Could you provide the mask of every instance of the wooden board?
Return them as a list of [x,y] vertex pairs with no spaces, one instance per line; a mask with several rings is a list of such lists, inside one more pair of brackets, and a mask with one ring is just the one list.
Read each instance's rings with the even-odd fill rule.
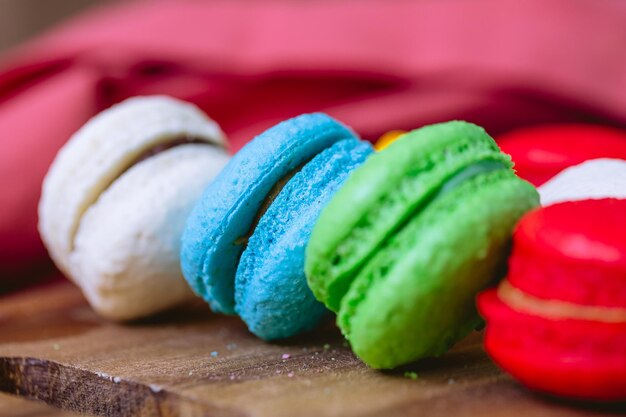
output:
[[22,397],[9,394],[0,393],[0,416],[5,417],[80,417],[85,415],[55,408],[40,402],[31,401]]
[[[371,371],[354,357],[331,322],[313,334],[283,343],[264,343],[250,335],[238,319],[210,314],[202,303],[146,321],[121,326],[105,322],[95,316],[74,287],[64,283],[0,299],[0,390],[45,402],[63,409],[97,415],[118,416],[388,416],[417,414],[448,417],[487,414],[495,416],[575,416],[609,414],[626,411],[618,406],[599,408],[555,401],[527,392],[495,367],[483,352],[479,334],[474,334],[441,359],[424,361],[394,372]],[[406,372],[416,372],[416,379],[405,376]]]

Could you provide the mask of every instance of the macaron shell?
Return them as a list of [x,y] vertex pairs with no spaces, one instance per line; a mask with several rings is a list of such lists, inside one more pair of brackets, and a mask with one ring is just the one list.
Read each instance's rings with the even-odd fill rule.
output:
[[343,125],[326,115],[317,113],[304,115],[282,122],[258,136],[241,149],[213,182],[209,185],[188,219],[183,238],[181,261],[184,276],[197,294],[203,296],[215,312],[234,313],[234,285],[236,268],[244,246],[235,242],[247,234],[263,201],[273,186],[283,177],[337,141],[355,137],[354,133]]
[[257,225],[241,258],[236,277],[235,288],[236,310],[255,335],[267,340],[288,337],[314,327],[327,312],[326,308],[316,300],[307,285],[304,269],[305,247],[320,212],[353,169],[363,163],[373,150],[370,144],[354,139],[347,139],[338,142],[315,157],[290,179],[267,210]]
[[599,199],[559,203],[536,210],[526,215],[515,230],[515,252],[510,261],[508,279],[514,286],[535,297],[560,300],[579,304],[612,307],[626,307],[626,241],[623,234],[626,229],[626,200],[608,199]]
[[545,206],[564,201],[570,201],[590,199],[615,198],[626,199],[626,160],[604,158],[591,160],[564,170],[538,188],[541,198],[541,204]]
[[499,299],[496,290],[489,290],[479,296],[478,303],[481,313],[487,320],[485,336],[485,348],[495,362],[530,388],[560,396],[598,400],[622,400],[626,398],[626,323],[602,323],[584,320],[553,320],[514,310]]
[[544,183],[567,167],[573,166],[588,160],[600,158],[611,158],[626,159],[626,131],[600,125],[578,124],[555,124],[553,125],[540,125],[521,128],[507,133],[496,138],[503,152],[511,155],[515,164],[519,176],[538,186]]
[[229,156],[223,149],[200,144],[178,145],[140,162],[121,175],[86,211],[78,227],[74,250],[69,257],[69,266],[71,274],[83,290],[94,309],[104,317],[117,320],[126,320],[146,316],[173,306],[194,297],[183,278],[179,264],[180,237],[187,216],[207,184],[228,161]]
[[474,305],[474,295],[503,275],[510,244],[511,233],[516,222],[525,212],[538,204],[538,196],[534,187],[518,178],[507,168],[471,178],[433,201],[418,214],[382,248],[359,274],[342,301],[338,322],[356,354],[373,368],[392,368],[424,357],[442,354],[454,343],[471,331],[479,322]]
[[165,96],[152,96],[129,99],[97,115],[73,135],[57,155],[44,181],[39,208],[39,230],[51,256],[59,268],[72,278],[68,262],[78,224],[83,214],[99,195],[143,153],[150,149],[183,137],[193,138],[222,146],[226,142],[219,126],[194,106]]
[[506,168],[511,166],[508,156],[501,154],[493,139],[487,135],[483,129],[470,123],[456,121],[426,127],[407,133],[383,151],[373,156],[361,167],[354,172],[324,210],[313,232],[307,250],[306,271],[310,286],[317,298],[323,301],[332,311],[337,311],[341,301],[357,271],[375,252],[380,244],[386,239],[436,193],[445,181],[462,169],[476,162],[487,160],[500,161]]

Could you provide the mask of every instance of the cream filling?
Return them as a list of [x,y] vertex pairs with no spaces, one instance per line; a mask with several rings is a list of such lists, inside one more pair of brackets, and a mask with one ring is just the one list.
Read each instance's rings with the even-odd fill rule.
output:
[[301,170],[306,163],[297,167],[288,173],[277,182],[273,186],[270,190],[261,204],[246,234],[233,241],[235,245],[242,245],[247,248],[248,242],[259,222],[279,194],[288,182],[295,174]]
[[76,237],[82,218],[89,209],[111,185],[133,167],[143,161],[175,147],[190,144],[199,144],[211,146],[221,146],[213,142],[209,142],[198,138],[186,136],[175,136],[168,142],[162,143],[158,143],[153,146],[148,148],[130,160],[123,166],[119,170],[117,174],[112,177],[109,181],[101,185],[95,193],[88,200],[83,203],[80,211],[78,212],[70,232],[70,243],[71,241],[70,251],[74,250]]
[[513,286],[506,280],[502,281],[497,290],[498,297],[511,308],[519,312],[526,313],[550,319],[560,320],[569,319],[595,321],[607,323],[626,323],[626,308],[612,307],[587,306],[560,300],[548,299],[543,299],[530,295],[519,289]]

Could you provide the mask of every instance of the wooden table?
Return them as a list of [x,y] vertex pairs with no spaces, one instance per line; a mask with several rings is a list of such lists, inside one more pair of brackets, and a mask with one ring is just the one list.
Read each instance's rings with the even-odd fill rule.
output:
[[[201,302],[150,320],[123,325],[105,322],[94,315],[76,289],[67,282],[0,298],[0,390],[44,402],[65,410],[97,415],[120,416],[376,416],[424,415],[450,417],[488,414],[492,416],[564,416],[609,415],[626,411],[623,405],[601,407],[559,402],[527,392],[494,366],[481,349],[480,334],[474,334],[440,359],[424,361],[393,372],[380,372],[367,369],[351,352],[332,323],[309,335],[283,343],[264,343],[250,335],[237,318],[210,314]],[[3,394],[0,398],[0,416],[75,416]],[[13,411],[25,408],[34,411],[19,415]]]

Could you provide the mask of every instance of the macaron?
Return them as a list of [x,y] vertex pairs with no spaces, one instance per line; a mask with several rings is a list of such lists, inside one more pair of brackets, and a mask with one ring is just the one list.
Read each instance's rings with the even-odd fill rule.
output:
[[588,161],[565,169],[538,188],[542,205],[549,205],[557,202],[590,199],[615,198],[626,199],[626,160],[603,158]]
[[193,105],[163,96],[131,98],[95,116],[73,135],[56,156],[44,180],[39,208],[39,228],[41,236],[56,265],[80,287],[95,310],[104,317],[116,320],[128,320],[146,316],[171,307],[193,297],[182,276],[179,264],[180,239],[186,218],[207,184],[228,161],[225,137],[218,125]]
[[538,204],[538,196],[534,187],[516,176],[509,157],[501,152],[495,142],[482,128],[466,122],[455,121],[424,127],[405,134],[387,148],[371,157],[352,173],[322,212],[313,230],[306,252],[305,270],[309,284],[315,296],[338,315],[338,324],[356,354],[372,368],[391,368],[426,357],[440,355],[481,323],[473,303],[476,294],[503,276],[513,227],[523,214]]
[[495,362],[529,388],[557,396],[591,400],[626,400],[626,240],[623,235],[626,228],[626,200],[599,199],[559,203],[530,212],[520,222],[514,234],[514,243],[508,276],[499,286],[480,295],[479,308],[486,320],[485,349]]
[[285,338],[310,329],[316,325],[326,313],[326,309],[313,296],[308,287],[304,273],[304,250],[312,228],[322,208],[341,185],[352,170],[364,162],[373,151],[371,145],[361,140],[347,127],[326,115],[317,113],[302,115],[278,124],[253,139],[238,152],[208,187],[188,218],[182,239],[181,263],[184,276],[196,293],[205,299],[214,311],[229,314],[238,313],[253,333],[266,340]]
[[606,126],[583,124],[552,124],[526,127],[511,131],[496,138],[501,149],[512,156],[518,175],[537,186],[542,184],[566,168],[579,164],[587,160],[602,158],[626,159],[626,131]]

